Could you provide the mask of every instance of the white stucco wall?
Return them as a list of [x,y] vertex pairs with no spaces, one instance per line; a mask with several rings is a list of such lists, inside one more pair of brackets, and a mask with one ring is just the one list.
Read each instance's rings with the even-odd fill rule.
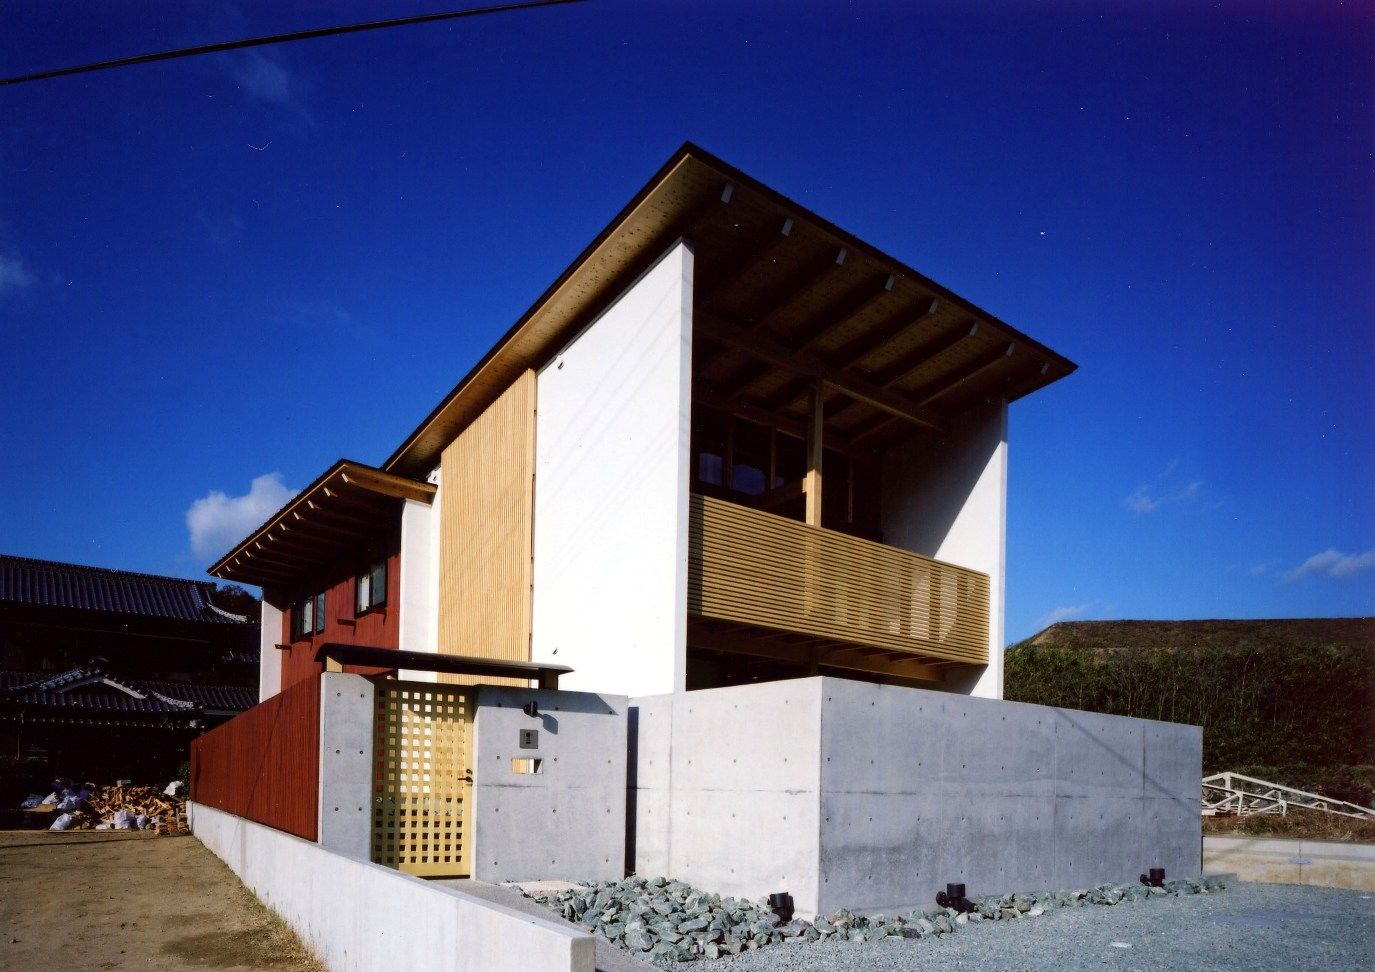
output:
[[685,687],[688,485],[693,252],[679,242],[538,374],[537,399],[532,659],[570,665],[575,673],[561,680],[561,688],[631,695],[678,691]]
[[[399,565],[400,583],[398,630],[398,648],[409,651],[438,652],[438,629],[440,526],[441,502],[440,494],[437,490],[431,504],[405,499],[402,511]],[[436,673],[401,670],[398,677],[409,680],[436,681]],[[427,480],[438,485],[440,473],[436,468]]]
[[1001,699],[1003,695],[1003,668],[1006,532],[1007,453],[1007,405],[1003,401],[971,412],[957,419],[948,435],[934,439],[920,438],[891,451],[884,457],[882,523],[886,543],[990,575],[990,665],[974,678],[948,677],[946,688],[978,696]]
[[265,600],[261,600],[259,702],[263,701],[281,691],[282,662],[281,651],[275,647],[280,641],[282,633],[282,611]]

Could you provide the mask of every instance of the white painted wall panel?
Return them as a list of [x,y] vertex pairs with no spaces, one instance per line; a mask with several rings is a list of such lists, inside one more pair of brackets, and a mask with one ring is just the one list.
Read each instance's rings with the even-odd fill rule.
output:
[[283,612],[263,599],[260,604],[261,612],[260,635],[260,671],[259,702],[263,701],[279,693],[281,689],[282,667],[282,652],[275,647],[281,638]]
[[655,694],[685,688],[687,530],[693,253],[679,242],[538,375],[537,396],[532,659],[569,665],[576,671],[561,681],[561,688],[621,694]]
[[[403,650],[430,652],[438,652],[439,565],[441,492],[437,490],[430,504],[408,499],[404,501],[401,524],[401,543],[399,560],[400,584],[398,631],[398,647]],[[436,673],[402,670],[398,677],[409,680],[436,681]],[[439,474],[436,470],[428,479],[437,484]]]
[[1003,695],[1003,662],[1006,547],[1007,405],[1001,402],[959,417],[948,435],[937,438],[922,437],[892,451],[884,457],[882,522],[885,543],[990,575],[990,664],[977,677],[961,680],[952,675],[946,684],[950,689],[982,697],[1000,699]]

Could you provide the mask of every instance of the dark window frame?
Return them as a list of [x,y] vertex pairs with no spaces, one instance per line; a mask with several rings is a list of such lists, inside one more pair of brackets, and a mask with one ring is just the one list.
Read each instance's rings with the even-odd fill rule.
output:
[[326,592],[321,592],[294,603],[290,610],[290,632],[292,641],[305,640],[323,632],[325,626]]
[[[387,589],[390,570],[387,557],[371,563],[366,570],[354,577],[354,618],[360,617],[371,612],[387,606]],[[362,592],[364,578],[368,580],[368,597],[365,605]]]

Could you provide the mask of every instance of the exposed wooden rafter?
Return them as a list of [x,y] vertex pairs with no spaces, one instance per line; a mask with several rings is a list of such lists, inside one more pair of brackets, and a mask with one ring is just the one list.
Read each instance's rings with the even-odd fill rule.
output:
[[[975,377],[1009,359],[1015,352],[1017,344],[1009,342],[976,357],[911,394],[914,399],[924,407],[929,407],[931,403],[951,392]],[[868,441],[892,423],[889,416],[878,416],[871,422],[854,430],[853,435],[857,441]]]
[[789,216],[779,220],[769,219],[736,251],[731,254],[731,258],[721,264],[722,269],[712,276],[704,275],[695,282],[695,299],[706,305],[719,293],[749,273],[766,260],[792,236],[793,221]]
[[924,318],[935,314],[939,307],[939,298],[930,297],[918,306],[902,310],[836,350],[830,357],[839,367],[853,367],[870,354],[875,352],[910,328],[919,326]]
[[814,352],[792,350],[764,334],[731,326],[708,314],[702,314],[694,324],[696,330],[718,343],[734,347],[773,366],[789,370],[795,374],[822,381],[844,394],[865,402],[882,411],[908,421],[943,431],[947,426],[944,417],[934,410],[919,405],[904,395],[877,386],[862,376],[834,366]]
[[[927,363],[936,359],[978,333],[981,325],[975,321],[938,335],[907,351],[901,357],[868,376],[882,388],[890,388]],[[836,418],[852,410],[853,405],[837,410]]]
[[[694,381],[692,389],[692,396],[694,401],[715,409],[733,414],[763,426],[772,427],[805,441],[807,434],[807,425],[806,421],[763,408],[750,400],[726,394],[701,381]],[[873,458],[873,452],[857,448],[846,438],[829,431],[824,439],[826,448],[855,458]]]

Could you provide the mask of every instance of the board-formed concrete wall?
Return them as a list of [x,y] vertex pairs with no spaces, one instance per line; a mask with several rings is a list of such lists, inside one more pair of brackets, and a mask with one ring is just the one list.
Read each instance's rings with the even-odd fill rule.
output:
[[639,872],[670,875],[718,892],[754,898],[775,891],[790,891],[801,913],[928,906],[946,882],[964,882],[973,894],[1091,885],[1100,881],[1133,879],[1148,867],[1165,867],[1170,876],[1198,875],[1200,868],[1198,782],[1201,772],[1201,731],[1191,727],[831,678],[810,678],[631,700],[632,867]]
[[[627,698],[589,693],[481,686],[477,693],[473,748],[473,877],[491,882],[555,879],[576,880],[621,878],[623,871],[626,824]],[[539,773],[514,773],[511,760],[539,759]],[[536,731],[534,748],[521,748],[521,732]],[[535,702],[539,714],[530,717],[522,709],[528,702]]]

